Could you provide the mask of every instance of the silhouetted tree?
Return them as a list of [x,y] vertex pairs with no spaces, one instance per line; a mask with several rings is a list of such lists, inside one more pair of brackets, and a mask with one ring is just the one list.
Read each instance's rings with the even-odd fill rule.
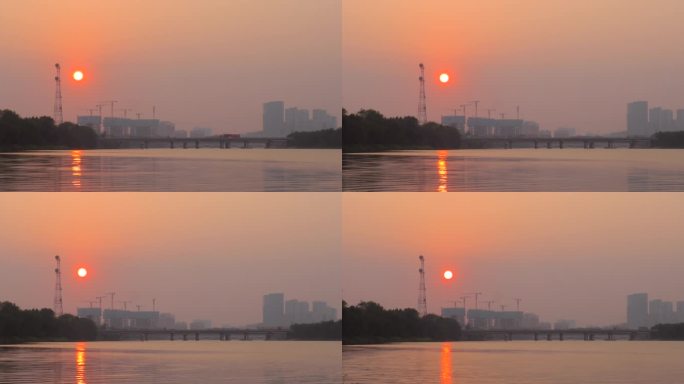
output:
[[307,132],[294,132],[288,135],[287,137],[290,141],[289,145],[296,148],[341,148],[342,144],[342,129],[338,128],[339,129],[329,129]]
[[0,110],[0,149],[6,150],[23,149],[57,148],[78,149],[94,148],[97,143],[97,135],[93,129],[67,122],[55,127],[53,119],[49,117],[38,117],[22,118],[12,110]]
[[349,114],[343,109],[343,127],[342,131],[343,150],[348,151],[395,149],[451,149],[460,147],[460,134],[458,129],[431,122],[421,126],[416,118],[412,116],[386,118],[376,110],[362,110],[355,114]]
[[684,131],[678,131],[676,132],[659,132],[655,133],[652,137],[653,141],[653,145],[660,148],[684,148]]
[[391,341],[414,340],[429,340],[434,341],[457,340],[460,336],[460,326],[456,320],[433,315],[420,317],[418,312],[412,308],[386,310],[380,305],[374,302],[361,302],[355,306],[349,306],[343,300],[343,317],[342,321],[343,343],[349,344],[358,343],[378,343]]
[[64,339],[69,340],[94,340],[97,335],[96,325],[90,319],[80,318],[68,314],[56,318],[54,313],[50,308],[22,310],[12,302],[0,302],[0,342],[15,342],[29,340]]
[[305,340],[341,340],[342,334],[342,324],[341,319],[337,321],[329,321],[307,324],[294,324],[290,326],[290,337],[294,339]]

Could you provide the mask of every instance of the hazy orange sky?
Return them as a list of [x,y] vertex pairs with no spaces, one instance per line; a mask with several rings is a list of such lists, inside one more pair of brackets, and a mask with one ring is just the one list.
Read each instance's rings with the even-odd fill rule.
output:
[[[54,95],[54,62],[60,62],[63,69],[64,118],[71,121],[103,100],[118,100],[117,108],[133,108],[128,117],[135,117],[134,112],[143,112],[142,118],[151,118],[152,106],[156,105],[158,118],[174,121],[180,130],[205,125],[222,132],[241,132],[261,130],[262,102],[283,99],[288,107],[323,108],[336,115],[341,112],[341,0],[240,0],[220,1],[108,0],[95,3],[72,0],[57,1],[26,0],[3,2],[0,18],[0,108],[13,109],[23,115],[52,115]],[[85,79],[77,84],[70,76],[75,69],[84,70]]]
[[[470,292],[481,292],[479,308],[486,308],[484,300],[494,300],[497,311],[501,303],[514,310],[516,297],[522,298],[521,310],[537,313],[545,320],[573,319],[584,325],[597,324],[617,324],[626,320],[626,295],[637,292],[648,292],[650,297],[673,301],[684,300],[683,260],[684,195],[676,193],[469,193],[449,194],[427,193],[348,193],[343,195],[343,298],[354,305],[362,300],[373,300],[391,308],[416,307],[418,291],[418,257],[421,253],[426,259],[427,300],[429,312],[439,313],[441,307],[453,306],[453,301]],[[445,269],[455,269],[456,279],[447,283],[441,276]],[[474,304],[471,296],[467,305]]]
[[[128,309],[139,303],[149,311],[155,297],[158,311],[175,313],[177,320],[209,319],[219,326],[225,324],[237,325],[261,322],[262,295],[273,292],[284,292],[287,299],[322,300],[337,308],[340,304],[340,274],[341,194],[311,193],[89,193],[5,193],[0,196],[0,245],[0,301],[10,300],[25,308],[52,307],[54,287],[54,255],[60,255],[63,262],[64,311],[74,313],[77,306],[90,306],[87,302],[112,291],[116,292],[115,301],[132,300]],[[90,273],[85,281],[75,277],[79,265],[88,265]]]
[[[684,87],[684,50],[679,39],[684,31],[684,2],[677,0],[631,1],[615,0],[493,0],[471,1],[431,0],[422,1],[404,0],[344,0],[343,6],[343,101],[345,108],[354,112],[361,108],[375,108],[387,115],[416,115],[418,100],[418,63],[423,62],[426,66],[428,119],[436,121],[468,101],[479,100],[478,115],[486,116],[488,108],[496,109],[492,116],[505,112],[507,117],[514,117],[519,104],[522,118],[538,121],[545,130],[569,125],[581,132],[610,132],[626,130],[626,102],[645,99],[651,104],[673,109],[684,108],[684,97],[681,92]],[[438,85],[437,76],[442,71],[452,74],[453,81],[447,86]],[[475,110],[471,106],[466,109],[471,116]]]

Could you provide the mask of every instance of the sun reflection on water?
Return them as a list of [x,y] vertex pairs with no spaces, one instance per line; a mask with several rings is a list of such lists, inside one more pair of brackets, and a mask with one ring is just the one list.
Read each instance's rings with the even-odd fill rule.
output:
[[81,151],[79,150],[71,151],[71,164],[72,178],[73,176],[72,183],[73,186],[79,188],[81,187],[81,179],[82,173],[81,162],[82,164]]
[[86,384],[85,368],[86,364],[86,360],[85,351],[86,353],[85,343],[76,343],[76,384]]
[[441,348],[440,369],[440,384],[452,384],[452,368],[451,351],[451,347],[449,343],[444,343]]
[[448,174],[447,167],[447,163],[448,151],[438,151],[438,156],[437,167],[439,179],[438,180],[439,182],[437,192],[447,192]]

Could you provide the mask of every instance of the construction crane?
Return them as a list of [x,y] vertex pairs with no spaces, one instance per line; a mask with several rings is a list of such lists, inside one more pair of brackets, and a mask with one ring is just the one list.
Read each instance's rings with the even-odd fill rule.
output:
[[419,124],[423,125],[427,123],[426,98],[425,87],[424,66],[422,62],[419,65],[420,74],[419,79],[419,86],[420,84],[419,93],[418,118]]
[[144,307],[141,305],[136,305],[138,313],[139,312],[140,312],[141,307]]
[[83,109],[89,111],[90,116],[92,117],[93,115],[93,113],[96,109],[87,108]]
[[478,296],[482,294],[482,292],[473,292],[471,293],[467,293],[470,295],[474,295],[475,301],[474,309],[477,310],[478,308]]
[[520,105],[516,106],[516,119],[518,119],[519,121],[520,117],[520,106],[518,106]]
[[495,109],[487,109],[488,117],[490,120],[491,118],[491,112],[493,112],[497,110]]
[[127,310],[127,303],[132,303],[132,301],[116,301],[119,303],[123,304],[123,307],[124,311]]
[[505,117],[505,113],[500,113],[500,114],[502,121]]
[[53,113],[53,118],[56,124],[59,125],[63,123],[63,111],[62,104],[61,83],[60,64],[56,62],[55,66],[56,72],[55,81],[56,85],[55,92],[54,108]]
[[118,102],[118,100],[109,100],[105,101],[100,102],[102,103],[109,104],[111,108],[111,117],[114,118],[114,104]]
[[418,311],[421,316],[427,316],[426,291],[425,277],[424,260],[424,256],[420,255],[419,258],[420,263],[419,274],[419,283],[418,306]]
[[504,311],[506,307],[506,305],[502,304],[500,305],[501,311],[501,312],[505,312]]
[[123,117],[126,118],[127,118],[127,113],[128,111],[132,111],[132,109],[128,108],[119,108],[121,109],[117,109],[117,111],[122,111],[123,113]]
[[490,301],[485,301],[486,304],[487,302],[488,307],[488,311],[491,311],[491,304],[495,303],[495,301],[493,300],[488,300]]
[[155,311],[156,309],[156,298],[153,298],[152,301],[152,311]]
[[110,307],[113,311],[114,307],[114,300],[115,292],[108,292],[104,294],[111,296],[110,297],[111,303],[110,302]]
[[478,116],[478,103],[481,101],[477,100],[474,100],[470,102],[473,104],[474,104],[475,109],[474,116],[475,117],[477,118]]
[[[54,258],[56,263],[55,272],[56,277],[55,286],[54,298],[53,309],[57,317],[62,316],[63,314],[63,301],[62,296],[61,273],[61,259],[59,255],[56,255]],[[57,63],[57,67],[59,70],[59,66]]]
[[514,298],[514,299],[516,302],[516,311],[520,312],[520,302],[523,300],[520,298]]
[[93,304],[97,302],[95,301],[91,301],[85,300],[83,301],[89,303],[89,307],[92,308],[93,308]]
[[140,120],[140,115],[141,117],[142,113],[135,113],[137,117],[138,120]]

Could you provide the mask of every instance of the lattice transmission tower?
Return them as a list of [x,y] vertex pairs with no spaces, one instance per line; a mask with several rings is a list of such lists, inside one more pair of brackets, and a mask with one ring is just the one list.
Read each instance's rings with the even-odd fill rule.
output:
[[424,66],[422,62],[419,65],[420,72],[419,81],[420,86],[419,91],[418,118],[420,124],[427,124],[426,100],[425,87]]
[[420,264],[419,273],[419,288],[418,301],[418,305],[417,309],[420,315],[423,316],[427,315],[426,293],[425,276],[424,262],[424,258],[421,254],[419,257]]
[[56,74],[55,79],[56,85],[54,105],[53,117],[56,124],[58,125],[63,123],[62,97],[61,92],[61,85],[60,64],[56,62],[55,66],[56,70]]
[[62,287],[61,282],[61,260],[59,255],[55,256],[56,264],[55,273],[56,277],[53,308],[55,313],[58,317],[63,315]]

